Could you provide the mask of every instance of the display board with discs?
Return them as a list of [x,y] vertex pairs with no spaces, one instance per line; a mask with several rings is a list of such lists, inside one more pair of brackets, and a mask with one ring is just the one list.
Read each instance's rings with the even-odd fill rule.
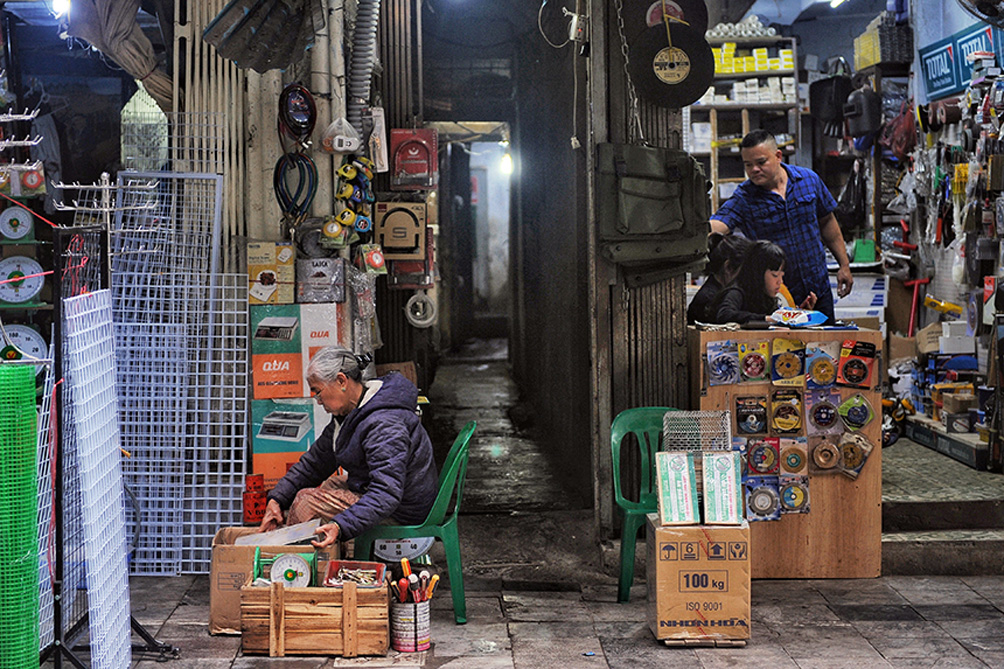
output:
[[[875,362],[882,344],[881,333],[870,331],[833,331],[799,330],[708,332],[691,329],[689,348],[692,386],[690,408],[708,411],[729,411],[732,415],[732,436],[744,453],[743,483],[752,543],[758,548],[750,553],[753,578],[874,578],[881,573],[881,396],[878,386],[881,376],[866,356],[849,355],[876,346]],[[735,366],[740,373],[721,373]],[[735,360],[721,359],[734,354]]]
[[35,260],[26,256],[11,256],[0,260],[0,302],[5,302],[11,304],[23,304],[31,301],[39,295],[44,284],[43,270],[40,264]]

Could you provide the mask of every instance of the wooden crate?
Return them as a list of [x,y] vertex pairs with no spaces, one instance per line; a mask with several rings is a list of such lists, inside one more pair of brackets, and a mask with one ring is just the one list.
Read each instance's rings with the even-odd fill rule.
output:
[[241,590],[241,622],[243,651],[250,654],[259,653],[279,658],[288,654],[305,655],[338,655],[348,657],[359,655],[386,655],[389,646],[388,591],[386,587],[359,587],[353,582],[340,587],[286,587],[281,583],[273,583],[270,588],[245,586]]

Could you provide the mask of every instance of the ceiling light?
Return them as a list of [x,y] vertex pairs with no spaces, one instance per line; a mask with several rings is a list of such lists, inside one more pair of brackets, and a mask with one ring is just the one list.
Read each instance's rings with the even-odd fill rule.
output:
[[52,0],[52,12],[55,17],[59,17],[69,13],[70,7],[70,0]]
[[500,167],[501,171],[505,174],[512,174],[513,170],[513,162],[511,154],[507,151],[503,156],[501,160]]
[[844,0],[830,0],[830,7],[832,8],[836,8],[838,7],[846,1]]

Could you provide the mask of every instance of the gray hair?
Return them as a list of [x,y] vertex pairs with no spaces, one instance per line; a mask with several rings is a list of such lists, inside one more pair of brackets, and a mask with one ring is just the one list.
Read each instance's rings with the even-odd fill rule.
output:
[[361,381],[363,370],[373,359],[366,354],[358,356],[349,350],[339,346],[329,346],[318,351],[311,359],[307,367],[306,374],[307,379],[315,379],[325,382],[333,382],[340,372],[348,378],[355,381]]

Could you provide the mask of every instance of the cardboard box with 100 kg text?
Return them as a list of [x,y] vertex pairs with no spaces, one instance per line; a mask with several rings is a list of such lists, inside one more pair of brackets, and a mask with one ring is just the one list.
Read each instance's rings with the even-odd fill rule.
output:
[[738,526],[659,526],[657,514],[649,514],[647,531],[647,576],[648,592],[647,619],[656,638],[660,640],[740,640],[750,638],[750,531],[746,522]]

